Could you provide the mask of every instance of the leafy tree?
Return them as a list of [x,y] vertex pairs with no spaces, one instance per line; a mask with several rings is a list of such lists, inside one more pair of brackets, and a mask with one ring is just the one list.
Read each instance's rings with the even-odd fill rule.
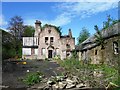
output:
[[23,38],[21,37],[24,31],[23,18],[22,20],[21,16],[15,16],[11,18],[8,25],[9,25],[7,29],[11,31],[9,32],[18,39],[21,40]]
[[15,42],[14,44],[15,40],[14,36],[13,36],[8,32],[5,31],[1,29],[0,30],[2,33],[2,37],[5,37],[3,38],[2,39],[2,58],[3,60],[6,59],[15,57]]
[[90,34],[86,28],[84,27],[83,27],[81,32],[80,33],[78,39],[77,37],[78,42],[78,46],[79,45],[84,41],[90,36]]
[[95,25],[94,28],[96,31],[95,37],[96,39],[96,43],[100,45],[101,45],[101,49],[104,49],[104,39],[101,32],[98,27],[99,26]]
[[23,18],[22,20],[21,16],[15,16],[11,18],[9,22],[9,25],[7,29],[11,31],[9,32],[14,36],[15,40],[14,45],[15,43],[16,56],[19,56],[19,49],[21,52],[20,48],[22,47],[22,41],[21,43],[22,39],[22,35],[24,31]]
[[23,36],[32,37],[35,31],[35,28],[32,26],[27,26],[29,25],[25,26],[23,34]]

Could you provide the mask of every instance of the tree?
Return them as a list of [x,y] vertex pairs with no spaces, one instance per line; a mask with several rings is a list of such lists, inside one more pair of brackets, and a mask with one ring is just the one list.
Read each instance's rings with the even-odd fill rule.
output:
[[24,31],[23,18],[22,20],[21,16],[13,16],[15,17],[11,18],[8,25],[9,25],[7,29],[11,31],[9,32],[14,36],[15,40],[15,44],[16,56],[20,56],[17,54],[19,54],[19,50],[22,46],[22,41],[21,43],[22,39],[22,35]]
[[15,40],[14,36],[10,34],[10,33],[5,31],[1,29],[0,30],[2,33],[2,37],[5,37],[3,38],[2,39],[2,60],[15,57],[15,42],[14,44]]
[[101,49],[104,49],[104,39],[101,32],[98,27],[99,26],[95,25],[94,28],[96,31],[95,37],[96,39],[96,43],[100,45],[101,45]]
[[27,26],[29,25],[25,26],[24,31],[22,36],[32,37],[35,31],[35,28],[32,26]]
[[78,46],[79,45],[84,41],[90,36],[90,34],[86,28],[84,27],[83,27],[81,32],[80,33],[78,39],[77,37],[78,42]]
[[9,32],[18,39],[21,40],[23,38],[21,37],[24,31],[23,18],[22,20],[21,16],[15,16],[11,18],[8,25],[9,25],[7,29],[11,31]]
[[102,56],[101,60],[101,64],[105,63],[104,62],[104,57],[103,59],[104,54],[103,50],[104,48],[105,40],[102,35],[102,34],[97,25],[95,25],[94,28],[96,30],[96,34],[95,35],[96,41],[95,42],[99,45],[101,46],[101,58]]

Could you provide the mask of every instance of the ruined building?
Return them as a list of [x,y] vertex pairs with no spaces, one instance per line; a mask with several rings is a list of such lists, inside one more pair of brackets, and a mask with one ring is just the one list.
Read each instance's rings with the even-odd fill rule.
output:
[[101,48],[101,45],[98,45],[96,42],[96,37],[94,35],[90,37],[82,43],[81,44],[81,45],[76,47],[77,54],[79,55],[79,60],[88,61],[89,61],[93,64],[108,63],[112,65],[116,65],[120,59],[120,26],[119,28],[120,24],[120,23],[117,23],[110,27],[101,31],[102,36],[104,40],[104,48]]
[[59,32],[55,26],[51,25],[45,25],[43,29],[41,26],[41,22],[37,20],[36,19],[35,26],[35,30],[34,37],[23,37],[23,43],[22,54],[22,58],[35,59],[39,59],[52,58],[57,55],[62,59],[65,59],[66,57],[70,57],[71,53],[71,52],[75,47],[75,38],[72,37],[72,33],[70,28],[67,35],[61,36],[60,32]]

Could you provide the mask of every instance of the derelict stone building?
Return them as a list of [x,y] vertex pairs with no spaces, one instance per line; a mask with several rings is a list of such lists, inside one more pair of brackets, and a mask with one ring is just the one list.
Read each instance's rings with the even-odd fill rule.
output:
[[76,50],[80,60],[87,61],[89,61],[90,60],[92,64],[108,63],[112,65],[117,65],[119,60],[120,60],[120,26],[119,28],[120,24],[120,23],[118,23],[108,28],[101,31],[102,36],[104,40],[104,48],[101,48],[101,45],[98,45],[95,40],[96,40],[95,36],[92,36],[87,39],[82,43],[81,44],[81,45],[76,47]]
[[61,36],[60,32],[58,31],[56,27],[52,25],[48,25],[46,24],[43,29],[41,26],[41,22],[37,20],[36,19],[35,26],[35,30],[34,37],[23,37],[23,43],[22,54],[22,58],[35,59],[39,59],[52,58],[57,55],[60,56],[61,59],[65,59],[66,57],[70,57],[71,53],[72,50],[75,49],[75,39],[76,38],[72,37],[72,33],[70,28],[67,35]]

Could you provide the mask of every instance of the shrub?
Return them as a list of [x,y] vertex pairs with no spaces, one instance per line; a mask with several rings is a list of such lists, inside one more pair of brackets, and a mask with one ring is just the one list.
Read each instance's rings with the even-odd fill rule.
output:
[[34,72],[36,73],[28,73],[24,79],[23,80],[24,83],[28,85],[33,85],[42,81],[42,78],[43,74],[39,72]]

